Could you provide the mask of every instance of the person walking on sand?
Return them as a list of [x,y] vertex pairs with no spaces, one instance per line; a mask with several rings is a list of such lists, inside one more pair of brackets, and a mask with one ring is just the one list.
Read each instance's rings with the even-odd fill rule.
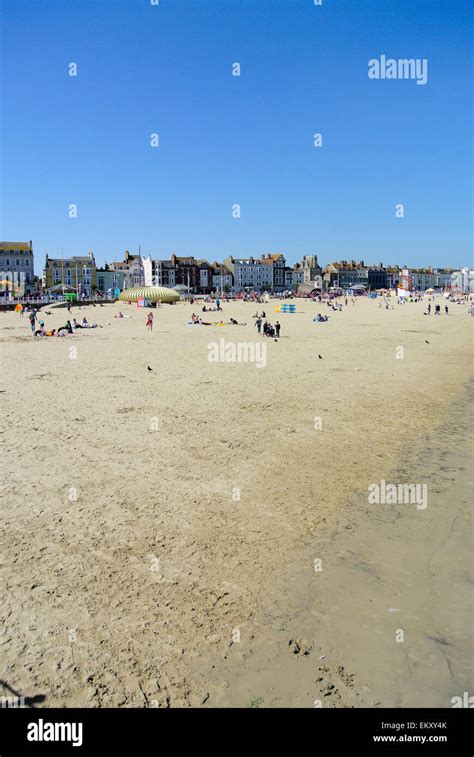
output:
[[431,311],[431,303],[429,303],[428,306],[427,310],[429,315],[430,315]]
[[32,309],[29,314],[29,317],[30,325],[33,335],[35,335],[35,322],[37,318],[36,317],[36,313],[34,309]]
[[448,315],[449,311],[448,305],[445,305],[445,314]]
[[257,330],[258,334],[262,333],[261,332],[262,320],[260,317],[258,317],[255,323]]
[[153,328],[153,313],[149,312],[148,317],[147,315],[146,325],[147,329],[151,332]]
[[279,322],[280,321],[276,321],[275,328],[276,337],[279,338],[280,336],[280,330],[281,326]]

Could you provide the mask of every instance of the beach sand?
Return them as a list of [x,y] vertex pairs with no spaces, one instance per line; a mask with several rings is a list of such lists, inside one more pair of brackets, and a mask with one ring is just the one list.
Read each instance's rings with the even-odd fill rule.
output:
[[[145,330],[146,311],[121,303],[72,311],[104,326],[63,338],[32,338],[27,317],[0,312],[3,501],[1,530],[2,626],[2,680],[25,697],[44,695],[44,706],[271,706],[388,706],[451,707],[451,698],[470,689],[472,640],[466,602],[472,582],[468,504],[472,485],[469,384],[472,374],[471,319],[465,306],[450,304],[450,316],[423,316],[427,303],[407,304],[388,311],[362,298],[339,314],[313,302],[298,301],[296,315],[275,314],[275,301],[263,306],[270,320],[282,323],[281,340],[265,339],[267,364],[208,362],[208,343],[224,340],[260,343],[252,317],[256,305],[240,302],[224,306],[224,320],[233,317],[247,326],[187,326],[187,319],[200,308],[181,303],[156,309],[153,334]],[[368,486],[382,482],[428,484],[428,506],[368,504]],[[56,327],[65,320],[65,309],[53,309],[45,326]],[[311,322],[317,311],[331,315],[328,324]],[[133,317],[121,320],[112,317],[120,310]],[[202,315],[218,321],[218,313]]]

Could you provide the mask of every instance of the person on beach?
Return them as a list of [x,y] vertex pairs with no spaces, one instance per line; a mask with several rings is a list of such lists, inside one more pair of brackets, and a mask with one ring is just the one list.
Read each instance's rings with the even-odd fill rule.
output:
[[153,313],[149,312],[148,317],[147,315],[146,325],[147,329],[151,332],[153,327]]
[[279,338],[280,336],[280,330],[281,326],[279,322],[280,321],[276,321],[275,328],[276,337]]
[[431,303],[429,303],[428,306],[427,311],[429,316],[431,313]]
[[441,308],[439,304],[438,303],[435,307],[435,315],[440,315]]
[[29,314],[29,317],[30,325],[33,335],[35,335],[35,322],[37,318],[36,317],[36,312],[32,309]]
[[448,315],[449,311],[448,305],[445,305],[445,314]]
[[257,330],[258,334],[262,333],[261,332],[262,323],[262,319],[259,317],[258,317],[255,323]]

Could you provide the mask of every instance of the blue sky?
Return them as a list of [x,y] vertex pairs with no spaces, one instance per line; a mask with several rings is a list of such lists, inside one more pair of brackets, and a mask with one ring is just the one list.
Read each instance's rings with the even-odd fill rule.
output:
[[[93,250],[99,263],[122,258],[124,249],[158,257],[187,254],[212,260],[282,251],[291,264],[306,254],[317,254],[321,263],[350,258],[421,266],[464,265],[471,263],[472,85],[470,40],[473,32],[469,0],[324,0],[321,7],[308,0],[162,0],[154,7],[149,0],[3,0],[2,79],[2,212],[0,236],[5,240],[34,240],[37,273],[41,272],[45,254],[69,256]],[[368,61],[383,54],[395,58],[428,58],[428,83],[421,87],[413,80],[369,80]],[[160,147],[150,148],[150,133],[159,133]],[[69,62],[78,63],[78,77],[68,76]],[[315,132],[323,134],[323,147],[312,146]],[[78,218],[68,218],[69,204],[77,204]],[[241,77],[232,77],[232,63],[240,62]],[[405,206],[405,218],[396,218],[395,205]],[[241,218],[231,217],[234,203],[241,205]]]

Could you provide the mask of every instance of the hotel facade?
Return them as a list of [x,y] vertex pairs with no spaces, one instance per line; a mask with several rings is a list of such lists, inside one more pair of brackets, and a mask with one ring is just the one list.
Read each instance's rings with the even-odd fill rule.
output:
[[34,280],[34,255],[32,241],[27,242],[0,242],[0,280],[9,283],[2,286],[8,288],[21,294],[27,294],[34,291],[35,287]]
[[62,288],[68,291],[75,291],[78,295],[90,296],[97,288],[96,265],[93,253],[89,252],[87,256],[74,256],[70,258],[52,258],[46,255],[46,259],[44,271],[44,285],[47,290],[53,289],[60,293]]

